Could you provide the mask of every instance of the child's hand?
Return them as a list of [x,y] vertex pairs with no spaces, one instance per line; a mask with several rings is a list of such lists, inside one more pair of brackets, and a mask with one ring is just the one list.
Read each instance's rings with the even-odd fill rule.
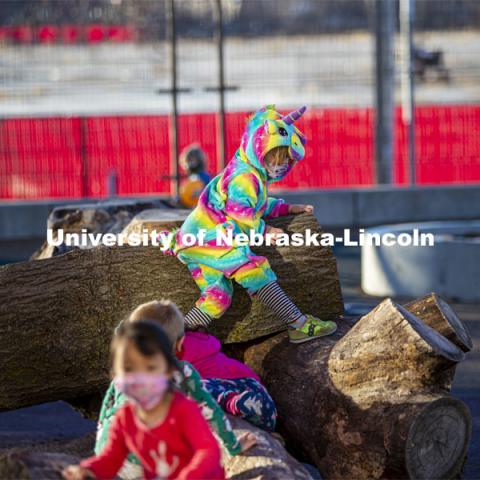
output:
[[95,478],[94,474],[88,469],[82,467],[78,465],[71,465],[62,470],[62,475],[65,480],[84,480],[88,478]]
[[267,234],[270,234],[271,244],[274,245],[276,244],[276,239],[278,234],[279,235],[285,233],[282,229],[269,226],[267,226],[266,231]]
[[292,205],[289,205],[289,210],[287,211],[291,214],[309,213],[313,213],[314,209],[315,208],[311,205],[296,204]]
[[252,433],[248,432],[240,436],[238,440],[241,446],[241,453],[245,452],[257,444],[257,440],[256,436]]

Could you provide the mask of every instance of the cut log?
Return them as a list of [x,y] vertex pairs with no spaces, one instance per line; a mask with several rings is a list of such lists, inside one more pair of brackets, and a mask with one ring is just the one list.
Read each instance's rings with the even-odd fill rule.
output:
[[[238,436],[248,431],[255,434],[258,440],[257,445],[243,455],[231,456],[224,454],[223,461],[227,477],[236,480],[250,480],[254,479],[269,480],[312,480],[311,476],[304,466],[287,453],[283,446],[267,432],[254,427],[247,422],[237,418],[230,417],[235,432]],[[68,444],[62,449],[59,445],[51,451],[38,451],[34,449],[13,451],[0,455],[0,478],[5,479],[38,480],[46,480],[61,479],[61,471],[70,464],[77,464],[81,459],[91,455],[93,443],[90,443],[89,448],[82,453],[77,451],[75,456],[70,453],[71,448]],[[140,477],[127,475],[127,470],[122,470],[124,479]]]
[[422,479],[452,478],[460,472],[467,451],[471,428],[471,418],[468,410],[462,402],[446,395],[455,365],[464,358],[464,352],[402,307],[387,299],[355,324],[348,321],[340,322],[336,335],[301,345],[290,344],[285,332],[245,348],[242,359],[259,373],[277,405],[279,412],[279,427],[293,450],[315,463],[325,479],[408,478]]
[[[184,313],[188,311],[199,296],[199,292],[186,267],[176,258],[163,255],[154,247],[103,247],[74,251],[48,259],[0,266],[0,391],[0,409],[11,409],[38,403],[89,395],[105,388],[109,380],[109,343],[114,328],[123,317],[140,303],[164,297],[175,301]],[[330,249],[323,247],[258,247],[257,252],[268,257],[280,283],[302,310],[330,319],[338,317],[344,311],[335,259]],[[236,288],[233,305],[224,317],[214,323],[213,330],[224,342],[246,341],[285,329],[279,319],[240,288]],[[291,232],[322,231],[312,215],[304,215],[277,219],[270,223]]]
[[406,304],[405,308],[421,319],[427,324],[460,348],[465,352],[471,351],[473,344],[472,340],[467,328],[459,319],[451,307],[434,292],[421,298]]
[[393,398],[397,403],[405,398],[414,395],[450,389],[451,376],[445,374],[459,362],[464,359],[464,353],[444,337],[402,307],[394,304],[390,299],[380,304],[353,327],[348,334],[337,343],[329,355],[328,368],[331,380],[336,389],[351,397],[356,404],[368,407],[374,402],[383,401],[391,402]]
[[[453,310],[448,304],[434,293],[432,293],[423,297],[408,303],[403,307],[419,318],[427,325],[431,327],[458,347],[464,352],[471,350],[473,343],[466,326],[462,323]],[[455,371],[455,364],[445,372],[447,386],[452,384]]]

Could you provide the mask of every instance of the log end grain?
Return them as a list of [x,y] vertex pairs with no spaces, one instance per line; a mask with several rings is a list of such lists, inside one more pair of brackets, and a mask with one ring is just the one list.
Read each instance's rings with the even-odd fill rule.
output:
[[473,345],[472,338],[467,328],[461,321],[451,307],[435,293],[431,293],[421,298],[413,301],[405,305],[405,308],[423,321],[427,325],[434,329],[465,352],[471,351]]
[[434,294],[436,298],[437,304],[444,315],[446,320],[449,324],[454,332],[459,341],[457,344],[461,348],[466,352],[470,351],[473,347],[473,344],[471,336],[465,324],[462,322],[460,320],[452,308],[442,299]]
[[445,397],[428,404],[416,417],[411,426],[407,438],[405,456],[406,467],[410,477],[421,480],[447,478],[457,478],[461,471],[466,456],[471,435],[472,423],[470,413],[467,406],[462,402],[453,398]]
[[455,345],[445,337],[429,326],[424,323],[417,317],[400,305],[396,305],[396,307],[399,311],[410,324],[411,326],[422,338],[426,342],[431,346],[435,353],[453,362],[457,363],[463,361],[465,358],[465,354]]

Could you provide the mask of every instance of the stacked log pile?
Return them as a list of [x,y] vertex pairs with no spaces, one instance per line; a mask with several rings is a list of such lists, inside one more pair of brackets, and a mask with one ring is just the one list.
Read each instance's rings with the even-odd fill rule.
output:
[[[453,478],[459,473],[469,441],[471,418],[464,404],[448,394],[457,365],[471,347],[471,338],[451,308],[434,294],[401,307],[388,299],[356,322],[342,318],[343,305],[335,259],[329,247],[287,247],[259,247],[255,252],[268,257],[284,288],[302,310],[323,318],[338,320],[339,328],[335,335],[300,345],[290,345],[283,326],[274,315],[240,289],[235,289],[234,302],[228,313],[214,325],[214,333],[260,374],[278,406],[281,430],[291,449],[317,465],[325,478]],[[199,295],[187,269],[175,258],[163,255],[155,247],[98,247],[33,262],[27,262],[0,267],[0,349],[4,354],[0,361],[0,409],[9,409],[52,400],[87,399],[104,389],[108,381],[108,346],[112,331],[119,320],[140,303],[162,297],[171,298],[186,313]],[[305,214],[275,220],[270,223],[289,232],[323,233],[314,217]],[[181,218],[170,222],[155,209],[135,218],[125,231],[179,226]],[[269,478],[262,469],[259,478]]]

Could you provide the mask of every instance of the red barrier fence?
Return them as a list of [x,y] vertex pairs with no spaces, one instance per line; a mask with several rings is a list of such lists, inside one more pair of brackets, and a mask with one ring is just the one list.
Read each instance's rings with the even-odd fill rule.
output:
[[0,43],[10,43],[24,45],[39,43],[40,44],[71,44],[79,43],[96,44],[102,42],[132,42],[136,40],[140,37],[140,32],[132,25],[115,25],[93,24],[83,26],[79,25],[63,25],[59,26],[51,24],[46,24],[37,27],[33,27],[29,25],[24,25],[10,26],[0,25]]
[[[84,196],[98,197],[106,194],[108,174],[115,169],[118,179],[118,193],[124,195],[138,195],[154,193],[170,194],[171,160],[169,150],[169,123],[166,115],[152,116],[139,115],[79,118],[22,118],[0,120],[0,199],[80,198]],[[365,186],[374,184],[374,150],[373,146],[374,114],[372,109],[344,109],[312,109],[305,114],[299,124],[309,139],[306,156],[279,187],[286,189]],[[416,113],[416,167],[418,184],[474,183],[480,181],[480,106],[476,105],[450,106],[418,106]],[[179,121],[180,148],[197,141],[206,151],[210,159],[209,170],[214,174],[218,168],[216,149],[216,114],[181,114]],[[396,144],[394,171],[397,185],[407,184],[409,171],[405,138],[406,131],[397,110]],[[227,113],[226,123],[227,137],[227,159],[231,157],[238,146],[247,113]]]

